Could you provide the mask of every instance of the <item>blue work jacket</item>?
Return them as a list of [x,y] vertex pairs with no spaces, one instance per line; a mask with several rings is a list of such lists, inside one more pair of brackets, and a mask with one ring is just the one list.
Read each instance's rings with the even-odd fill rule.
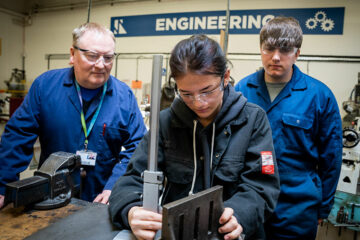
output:
[[[74,82],[75,78],[73,68],[65,68],[46,72],[37,78],[32,85],[23,103],[14,114],[6,126],[0,144],[0,194],[3,195],[5,190],[5,184],[17,180],[19,173],[25,170],[32,158],[33,152],[33,146],[38,136],[41,147],[40,166],[52,152],[62,151],[74,153],[78,150],[83,150],[85,137],[80,118],[81,106]],[[91,201],[104,190],[111,190],[117,179],[124,174],[130,158],[137,145],[145,133],[146,129],[134,95],[128,86],[111,75],[107,82],[107,88],[102,105],[94,126],[88,138],[88,149],[97,153],[96,166],[84,166],[87,175],[84,180],[81,199]],[[88,127],[100,101],[100,96],[92,101],[85,115],[86,122]]]
[[294,64],[292,78],[275,99],[271,102],[264,78],[264,69],[243,78],[236,86],[236,90],[241,91],[248,100],[262,107],[267,113],[273,133],[273,138],[281,185],[281,192],[275,212],[269,222],[269,230],[267,234],[277,239],[287,239],[293,237],[309,237],[304,239],[311,239],[316,234],[317,220],[327,218],[333,203],[342,161],[342,139],[341,118],[336,100],[330,89],[323,83],[303,73]]

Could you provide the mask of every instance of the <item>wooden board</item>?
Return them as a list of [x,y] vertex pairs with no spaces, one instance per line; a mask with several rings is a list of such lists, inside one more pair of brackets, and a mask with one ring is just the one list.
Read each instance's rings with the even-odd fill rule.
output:
[[0,239],[2,240],[9,239],[13,240],[22,239],[56,222],[56,221],[74,213],[83,208],[84,207],[78,204],[71,203],[66,206],[61,208],[50,210],[26,210],[22,207],[17,208],[13,208],[12,204],[7,206],[0,211]]

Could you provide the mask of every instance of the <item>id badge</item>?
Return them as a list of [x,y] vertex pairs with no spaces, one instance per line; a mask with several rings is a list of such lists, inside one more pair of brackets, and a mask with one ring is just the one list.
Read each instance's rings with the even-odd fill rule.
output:
[[97,153],[96,152],[81,150],[81,151],[79,150],[75,153],[81,157],[81,163],[82,165],[91,166],[95,166],[96,162]]

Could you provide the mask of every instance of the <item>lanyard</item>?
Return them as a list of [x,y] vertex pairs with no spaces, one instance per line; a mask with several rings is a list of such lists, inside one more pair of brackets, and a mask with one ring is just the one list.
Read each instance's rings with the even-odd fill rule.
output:
[[81,121],[82,127],[84,131],[85,138],[84,147],[85,145],[85,150],[87,150],[88,141],[88,137],[94,125],[100,111],[107,88],[107,83],[106,81],[104,86],[100,102],[93,117],[92,118],[88,130],[86,126],[85,118],[83,110],[83,102],[80,87],[75,79],[76,88],[80,102],[81,106]]

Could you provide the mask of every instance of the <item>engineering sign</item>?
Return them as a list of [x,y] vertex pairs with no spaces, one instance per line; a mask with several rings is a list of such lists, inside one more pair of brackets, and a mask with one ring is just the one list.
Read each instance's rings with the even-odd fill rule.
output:
[[[191,12],[163,14],[143,15],[111,17],[111,29],[117,37],[146,36],[179,35],[206,34],[219,34],[220,30],[226,28],[226,11],[211,11],[209,12]],[[288,9],[241,10],[236,10],[230,11],[229,24],[229,34],[258,34],[262,26],[268,21],[276,16],[290,16],[296,18],[299,22],[302,28],[304,34],[339,35],[343,34],[344,17],[345,7],[339,7],[337,8],[310,8]]]

